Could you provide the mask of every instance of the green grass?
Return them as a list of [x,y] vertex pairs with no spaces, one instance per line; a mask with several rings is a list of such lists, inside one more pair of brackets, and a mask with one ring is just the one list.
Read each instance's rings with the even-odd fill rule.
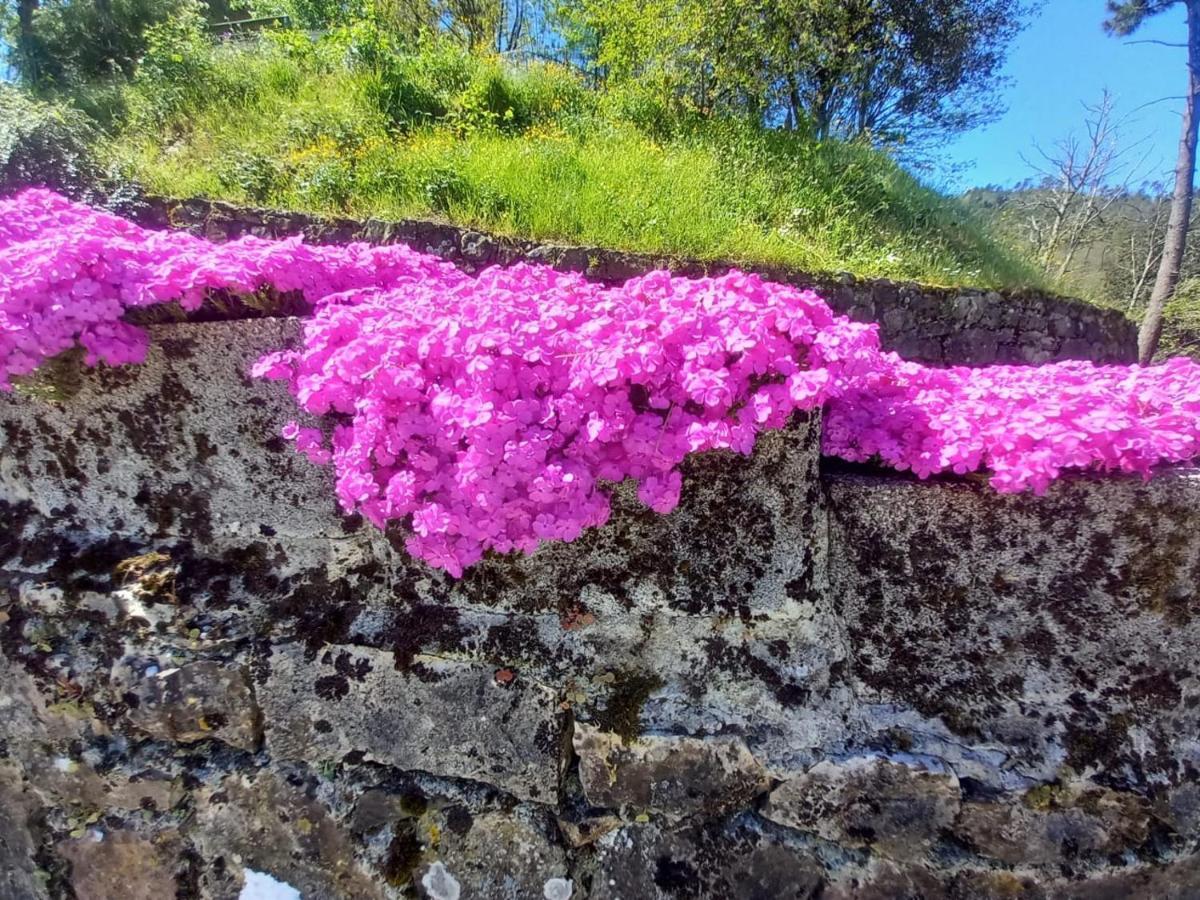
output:
[[773,132],[734,123],[666,122],[661,110],[584,89],[556,66],[508,70],[494,60],[472,60],[441,51],[351,68],[289,39],[249,47],[215,49],[184,73],[142,78],[126,92],[101,151],[106,161],[158,193],[183,197],[200,196],[312,212],[395,218],[435,218],[505,234],[682,257],[787,265],[802,269],[986,286],[1040,286],[1037,272],[1010,250],[987,238],[984,227],[957,202],[924,187],[885,156],[866,147],[816,142],[796,133]]

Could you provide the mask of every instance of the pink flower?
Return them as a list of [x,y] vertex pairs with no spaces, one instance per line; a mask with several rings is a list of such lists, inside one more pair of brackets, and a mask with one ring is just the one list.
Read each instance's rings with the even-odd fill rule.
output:
[[749,454],[762,430],[783,427],[794,412],[823,407],[823,452],[857,461],[874,459],[925,478],[937,472],[989,471],[995,490],[1043,492],[1067,469],[1149,473],[1157,465],[1200,456],[1200,365],[1185,359],[1147,368],[1066,362],[1037,367],[929,368],[880,351],[877,328],[835,315],[817,295],[739,272],[690,280],[658,271],[610,288],[533,264],[489,269],[475,277],[404,246],[322,246],[249,238],[216,245],[181,232],[153,232],[38,189],[0,200],[0,391],[54,355],[82,345],[88,365],[138,363],[148,349],[145,333],[122,319],[129,309],[176,300],[187,310],[199,307],[210,290],[246,291],[264,285],[301,292],[315,306],[298,349],[268,353],[251,368],[253,376],[285,381],[304,413],[340,415],[329,442],[318,429],[289,422],[280,432],[314,463],[333,466],[338,502],[379,527],[411,521],[409,552],[456,577],[487,550],[531,552],[544,540],[571,540],[608,520],[610,499],[597,482],[635,478],[640,500],[661,513],[678,505],[682,481],[678,466],[687,453],[721,448]]

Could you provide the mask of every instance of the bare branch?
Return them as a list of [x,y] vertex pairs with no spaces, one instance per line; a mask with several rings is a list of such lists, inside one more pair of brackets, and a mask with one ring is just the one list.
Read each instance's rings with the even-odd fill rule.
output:
[[1122,42],[1127,45],[1146,44],[1152,44],[1175,48],[1187,48],[1187,43],[1176,43],[1163,41],[1155,39],[1139,39]]

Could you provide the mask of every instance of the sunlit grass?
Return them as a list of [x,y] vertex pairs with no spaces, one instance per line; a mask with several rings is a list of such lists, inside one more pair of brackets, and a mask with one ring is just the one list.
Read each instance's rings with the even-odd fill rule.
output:
[[[342,70],[314,71],[293,62],[226,50],[215,60],[217,89],[197,90],[172,117],[133,116],[102,149],[110,162],[155,192],[178,197],[210,197],[304,211],[395,218],[435,218],[505,234],[680,257],[785,265],[811,271],[848,271],[858,275],[909,278],[932,283],[990,286],[1038,286],[1039,274],[1009,250],[988,239],[982,226],[956,202],[924,187],[885,156],[867,147],[815,142],[798,135],[719,125],[655,141],[642,130],[595,111],[560,116],[519,130],[451,123],[398,131],[371,101],[366,76]],[[135,91],[129,108],[139,108]]]

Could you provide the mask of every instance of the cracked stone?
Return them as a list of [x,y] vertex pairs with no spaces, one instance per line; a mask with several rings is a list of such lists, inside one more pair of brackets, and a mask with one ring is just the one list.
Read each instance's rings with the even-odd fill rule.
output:
[[655,812],[677,817],[699,815],[714,816],[749,805],[753,798],[767,789],[769,782],[766,772],[739,738],[700,739],[687,737],[643,736],[627,744],[620,736],[577,723],[573,738],[574,748],[580,762],[579,770],[585,796],[592,806]]
[[493,666],[422,658],[409,672],[397,671],[393,653],[356,646],[329,646],[319,659],[309,662],[301,645],[277,647],[270,661],[270,674],[259,690],[267,727],[267,746],[274,756],[318,763],[357,753],[366,761],[491,784],[522,799],[553,802],[557,792],[560,766],[561,713],[555,692],[524,677],[506,686],[496,683]]
[[825,760],[773,790],[762,812],[767,819],[850,847],[870,847],[885,856],[903,860],[923,854],[936,841],[939,831],[953,822],[961,804],[958,778],[951,772],[944,773],[879,757],[859,757],[837,762]]

